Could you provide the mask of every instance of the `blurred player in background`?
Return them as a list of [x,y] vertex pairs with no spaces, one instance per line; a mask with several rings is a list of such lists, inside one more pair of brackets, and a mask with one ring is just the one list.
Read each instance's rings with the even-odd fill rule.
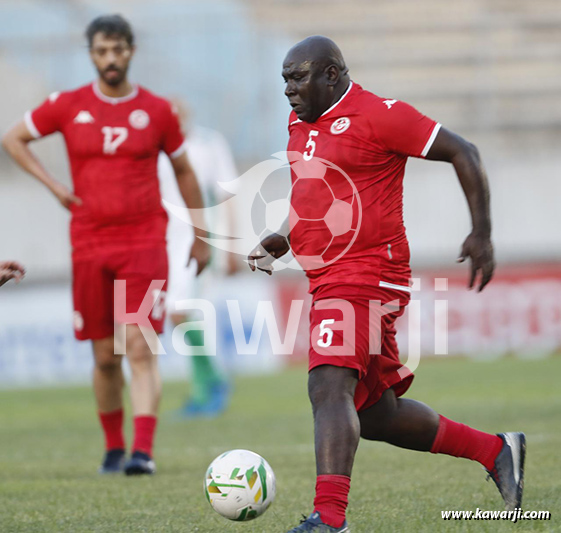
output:
[[0,261],[0,287],[12,279],[14,279],[16,283],[19,283],[23,278],[25,274],[25,268],[20,264],[14,261]]
[[[169,156],[184,201],[191,208],[201,208],[203,204],[196,178],[188,162],[178,119],[169,102],[128,81],[127,72],[135,51],[133,34],[129,23],[118,15],[97,17],[86,30],[90,56],[99,75],[95,82],[75,90],[53,94],[6,134],[2,144],[19,165],[46,186],[72,215],[70,228],[72,248],[74,317],[75,336],[81,340],[91,339],[95,361],[93,383],[101,424],[105,435],[106,453],[100,469],[101,473],[152,474],[155,470],[152,453],[161,388],[157,359],[150,348],[162,330],[164,318],[163,299],[164,293],[150,288],[154,279],[164,291],[168,268],[165,239],[167,216],[162,206],[157,173],[157,160],[161,150]],[[29,148],[29,142],[56,132],[63,133],[69,155],[74,191],[70,190],[50,175]],[[127,323],[126,313],[140,313],[135,323],[126,326],[126,354],[132,371],[131,394],[134,418],[134,439],[131,456],[125,464],[125,442],[123,432],[123,389],[122,356],[116,353],[114,342],[114,325]],[[209,247],[198,238],[191,249],[191,256],[202,271],[209,258]],[[114,305],[114,280],[126,280],[126,300],[118,314]],[[148,314],[144,315],[138,310],[146,297]]]
[[[403,222],[403,177],[408,156],[452,163],[469,205],[473,229],[463,244],[459,261],[471,259],[470,289],[480,274],[479,291],[491,280],[494,269],[488,183],[477,148],[401,101],[380,98],[352,82],[340,50],[329,38],[315,36],[296,44],[284,59],[282,75],[286,83],[285,93],[293,109],[289,121],[288,153],[300,153],[303,157],[291,159],[292,178],[312,175],[320,168],[333,189],[349,187],[337,170],[317,165],[321,158],[342,169],[354,183],[362,204],[362,220],[357,237],[348,251],[333,263],[316,269],[302,265],[308,275],[313,301],[310,317],[309,392],[314,414],[317,479],[313,513],[291,532],[349,532],[345,516],[353,462],[360,437],[418,451],[446,454],[480,462],[494,480],[509,511],[521,506],[525,441],[523,433],[487,434],[438,415],[434,410],[418,401],[400,398],[408,389],[414,376],[399,360],[395,324],[410,299],[409,249]],[[333,235],[314,221],[300,221],[285,233],[267,236],[249,256],[251,270],[258,268],[272,274],[272,261],[292,249],[297,256],[317,257]],[[303,207],[323,213],[334,197],[322,191],[319,179],[307,179],[308,185],[292,188],[291,206],[298,213]],[[356,337],[351,349],[341,331],[341,313],[325,300],[347,301],[356,319],[348,322]],[[371,308],[370,301],[387,306],[382,314],[380,306]],[[338,243],[345,245],[343,235]]]
[[[192,124],[189,110],[180,99],[172,99],[177,109],[186,139],[184,145],[189,160],[196,174],[206,206],[213,206],[227,199],[229,195],[218,183],[232,181],[238,177],[232,155],[226,139],[219,132]],[[169,271],[168,288],[166,299],[167,313],[175,327],[187,320],[199,320],[195,313],[188,315],[176,309],[175,303],[181,300],[204,297],[204,278],[208,278],[209,273],[201,279],[196,278],[196,264],[187,265],[187,258],[194,241],[194,233],[191,225],[168,211],[169,219],[167,235],[168,245]],[[229,385],[213,356],[195,355],[188,358],[192,366],[190,395],[181,410],[182,417],[206,417],[218,415],[227,407],[229,396]],[[158,169],[162,199],[175,206],[186,208],[177,184],[172,167],[166,155],[160,154]],[[190,345],[200,348],[204,346],[203,331],[196,329],[187,331],[186,336]],[[229,202],[224,213],[228,227],[228,235],[235,235],[235,215]],[[234,275],[238,269],[238,261],[233,253],[227,253],[226,275]],[[216,231],[216,221],[208,220],[210,231]],[[213,268],[213,273],[217,275],[217,268]]]

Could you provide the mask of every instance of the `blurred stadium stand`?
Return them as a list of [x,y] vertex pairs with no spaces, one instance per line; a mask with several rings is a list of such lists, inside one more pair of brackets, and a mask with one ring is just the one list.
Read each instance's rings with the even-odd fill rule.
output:
[[556,0],[538,0],[532,3],[521,0],[469,0],[458,2],[431,0],[420,2],[413,0],[352,0],[344,2],[333,0],[253,0],[252,4],[261,21],[282,28],[296,38],[302,38],[312,33],[325,34],[334,39],[344,51],[353,78],[369,89],[412,102],[430,115],[443,118],[450,126],[465,132],[496,130],[560,129],[559,121],[561,82],[557,66],[561,57],[561,42],[558,37],[561,20],[561,6]]

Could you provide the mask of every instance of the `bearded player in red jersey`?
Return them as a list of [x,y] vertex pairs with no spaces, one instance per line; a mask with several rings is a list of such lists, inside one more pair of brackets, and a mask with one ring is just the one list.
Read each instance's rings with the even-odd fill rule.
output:
[[[318,258],[333,236],[316,222],[334,197],[323,192],[318,179],[298,179],[322,177],[333,190],[335,198],[351,200],[347,182],[333,165],[337,166],[352,180],[362,207],[362,220],[355,242],[338,260],[324,265],[304,259],[300,261],[308,277],[313,301],[310,319],[309,392],[314,414],[317,479],[313,513],[291,532],[350,532],[345,517],[352,467],[359,438],[386,442],[403,448],[467,458],[480,462],[495,482],[509,510],[521,506],[525,441],[523,433],[487,434],[445,418],[418,401],[401,398],[412,382],[413,374],[399,361],[394,323],[410,300],[409,249],[402,217],[402,184],[407,158],[411,156],[452,163],[465,194],[474,228],[463,244],[459,261],[471,259],[470,289],[480,273],[479,291],[492,279],[494,266],[487,178],[476,148],[403,102],[377,97],[351,81],[340,49],[328,38],[316,36],[302,41],[290,50],[282,66],[287,96],[293,109],[290,117],[288,153],[293,181],[291,214],[305,212],[308,220],[290,221],[289,229],[265,238],[249,255],[249,267],[272,274],[272,262],[292,249],[296,257]],[[329,301],[346,301],[355,320],[340,319],[343,307],[332,306]],[[378,301],[387,308],[373,320],[369,303]],[[347,338],[349,322],[355,342],[347,352]],[[334,239],[335,253],[347,245]],[[371,350],[372,335],[376,337],[377,350]],[[327,166],[318,165],[320,160],[330,162]]]
[[[149,347],[157,345],[157,334],[162,332],[164,317],[163,306],[168,267],[166,249],[167,216],[161,204],[157,168],[158,156],[161,150],[170,157],[182,196],[189,208],[202,208],[203,204],[197,181],[186,156],[179,121],[169,102],[128,81],[127,72],[135,50],[133,33],[128,22],[119,15],[101,16],[90,23],[86,32],[91,58],[99,74],[97,81],[75,90],[53,94],[39,107],[25,115],[25,119],[6,134],[2,144],[19,165],[45,185],[72,214],[70,229],[72,248],[74,316],[75,336],[81,340],[91,339],[95,361],[93,386],[106,443],[106,452],[100,473],[152,474],[155,470],[152,453],[161,388],[156,356]],[[63,133],[69,157],[74,188],[73,192],[53,178],[29,149],[29,142],[56,132]],[[123,377],[121,361],[125,351],[131,368],[131,394],[134,417],[134,439],[131,456],[125,464],[125,442],[123,432]],[[209,257],[208,245],[196,238],[189,258],[197,261],[199,273],[205,266]],[[117,350],[114,340],[115,324],[131,322],[125,314],[138,313],[134,323],[126,326],[126,347]],[[119,310],[114,293],[114,280],[126,280],[126,302]],[[160,281],[155,290],[152,281]]]

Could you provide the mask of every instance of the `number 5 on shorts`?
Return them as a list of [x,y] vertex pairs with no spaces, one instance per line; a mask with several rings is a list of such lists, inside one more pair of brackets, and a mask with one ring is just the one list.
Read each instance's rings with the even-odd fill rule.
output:
[[331,346],[333,338],[333,330],[325,326],[335,324],[335,319],[325,319],[320,323],[319,338],[317,341],[317,346],[324,348]]

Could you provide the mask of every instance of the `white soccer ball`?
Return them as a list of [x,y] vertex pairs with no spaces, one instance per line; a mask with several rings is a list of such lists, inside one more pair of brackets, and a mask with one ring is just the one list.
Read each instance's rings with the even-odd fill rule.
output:
[[274,472],[266,460],[256,453],[246,450],[231,450],[220,455],[211,463],[206,472],[204,488],[206,497],[214,510],[227,519],[238,521],[247,521],[256,518],[264,513],[274,500],[276,491],[276,484]]

